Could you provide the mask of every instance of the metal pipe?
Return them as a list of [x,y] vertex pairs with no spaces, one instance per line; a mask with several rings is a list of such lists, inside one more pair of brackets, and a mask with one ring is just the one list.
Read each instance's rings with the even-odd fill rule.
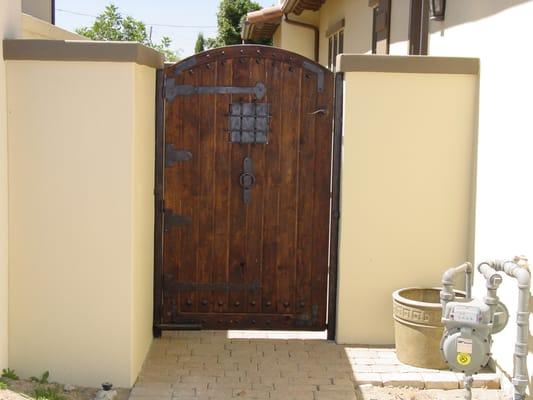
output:
[[470,375],[465,375],[464,378],[464,383],[466,392],[465,395],[465,400],[470,400],[472,399],[472,395],[473,377]]
[[514,356],[514,373],[513,377],[514,395],[514,400],[522,400],[526,398],[526,389],[529,382],[529,377],[527,365],[529,326],[529,300],[530,294],[531,276],[526,257],[516,257],[511,261],[492,261],[481,263],[487,265],[495,271],[503,271],[509,276],[517,280],[519,289],[517,318],[517,332]]
[[56,11],[55,0],[51,0],[51,19],[50,23],[53,25],[55,25],[56,21]]
[[306,23],[289,19],[287,13],[284,14],[284,19],[287,23],[291,25],[298,26],[306,28],[311,29],[313,30],[315,34],[314,53],[314,61],[318,62],[319,60],[319,47],[320,33],[319,28],[311,24]]
[[491,314],[491,322],[493,321],[496,308],[499,303],[499,299],[497,295],[497,290],[502,283],[503,279],[499,273],[487,262],[484,262],[478,265],[478,271],[483,275],[486,280],[487,293],[484,299],[485,304],[489,306]]
[[465,272],[467,300],[471,299],[472,273],[472,265],[470,262],[466,262],[459,266],[451,268],[444,272],[442,279],[442,289],[440,293],[441,304],[444,312],[447,303],[455,299],[455,293],[453,287],[453,279],[458,273]]

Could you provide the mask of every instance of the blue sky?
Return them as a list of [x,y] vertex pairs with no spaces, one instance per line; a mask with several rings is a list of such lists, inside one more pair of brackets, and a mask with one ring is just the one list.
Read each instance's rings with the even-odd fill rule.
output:
[[[149,1],[143,0],[56,0],[56,25],[72,31],[78,27],[91,25],[94,20],[93,16],[99,13],[111,2],[118,6],[122,14],[132,16],[152,26],[152,39],[157,42],[163,35],[172,38],[172,48],[180,51],[180,56],[184,57],[193,53],[194,45],[198,32],[202,31],[207,36],[214,36],[216,32],[216,16],[219,0],[153,0]],[[276,0],[254,0],[263,6],[269,6],[277,2]],[[166,27],[157,25],[175,25],[183,27]]]

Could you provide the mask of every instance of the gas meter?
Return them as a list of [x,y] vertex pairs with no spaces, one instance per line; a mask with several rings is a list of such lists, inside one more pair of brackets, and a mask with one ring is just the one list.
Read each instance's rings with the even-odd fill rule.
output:
[[447,303],[442,320],[445,327],[445,333],[441,341],[441,351],[444,359],[451,369],[470,375],[478,371],[488,363],[490,355],[490,350],[492,342],[491,335],[493,324],[490,307],[476,298],[467,302],[459,302],[455,301]]
[[[525,400],[525,391],[530,378],[527,370],[528,342],[529,337],[528,320],[529,316],[528,307],[530,282],[531,278],[526,257],[517,257],[511,261],[494,261],[484,262],[478,265],[479,272],[486,280],[486,296],[481,300],[472,297],[472,277],[473,271],[471,263],[466,263],[458,267],[447,270],[443,276],[440,297],[443,311],[442,322],[445,328],[441,343],[441,352],[444,359],[450,368],[455,371],[464,373],[465,379],[466,399],[470,400],[472,396],[471,390],[473,380],[472,376],[487,365],[491,355],[492,335],[502,331],[508,323],[509,317],[508,309],[498,300],[497,291],[502,281],[501,272],[517,279],[519,286],[519,297],[517,317],[517,340],[514,357],[515,363],[513,383],[516,400]],[[456,299],[453,289],[453,279],[456,274],[464,271],[466,275],[466,295],[464,299]]]

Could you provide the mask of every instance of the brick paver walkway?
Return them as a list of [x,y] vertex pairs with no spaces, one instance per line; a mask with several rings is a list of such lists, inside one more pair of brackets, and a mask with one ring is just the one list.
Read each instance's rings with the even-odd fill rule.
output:
[[[229,399],[234,398],[296,400],[351,399],[362,398],[358,387],[365,385],[408,387],[423,389],[457,389],[461,387],[462,376],[448,371],[425,370],[401,364],[397,359],[393,349],[344,346],[323,340],[324,333],[305,334],[297,333],[284,333],[205,331],[164,332],[163,337],[154,341],[137,383],[131,393],[130,400],[156,400]],[[475,387],[499,388],[499,380],[494,373],[482,373],[475,377]]]

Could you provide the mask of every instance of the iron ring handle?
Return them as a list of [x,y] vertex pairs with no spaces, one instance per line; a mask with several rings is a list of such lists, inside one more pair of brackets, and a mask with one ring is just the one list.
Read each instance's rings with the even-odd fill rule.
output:
[[[244,189],[250,188],[254,185],[256,180],[255,176],[251,173],[246,172],[241,174],[239,179],[241,187],[246,188]],[[250,178],[250,183],[246,183],[246,179],[249,178]]]

